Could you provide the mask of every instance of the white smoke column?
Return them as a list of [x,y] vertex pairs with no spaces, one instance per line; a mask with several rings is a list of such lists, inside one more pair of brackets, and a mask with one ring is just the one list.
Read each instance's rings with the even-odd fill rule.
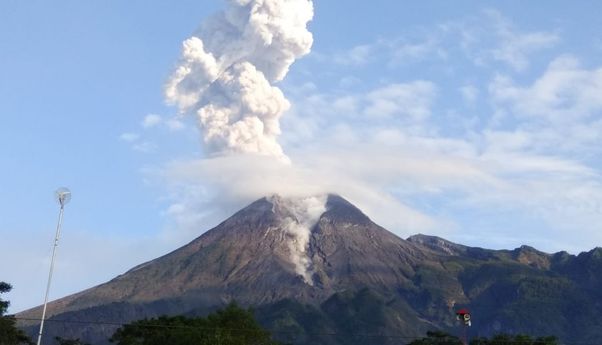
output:
[[312,229],[319,220],[320,216],[326,211],[326,207],[327,195],[321,196],[289,198],[279,200],[281,207],[285,208],[290,212],[291,216],[284,219],[282,226],[288,235],[290,240],[288,243],[292,262],[295,268],[295,272],[301,276],[307,284],[313,285],[313,273],[311,269],[311,259],[307,254]]
[[286,158],[276,139],[280,133],[279,119],[290,106],[280,89],[271,84],[283,79],[294,61],[309,52],[313,41],[312,35],[306,28],[313,15],[313,3],[309,0],[228,0],[226,9],[206,21],[194,36],[184,41],[180,62],[166,84],[165,94],[168,102],[177,105],[181,112],[196,114],[208,152],[212,154],[243,153],[254,153]]

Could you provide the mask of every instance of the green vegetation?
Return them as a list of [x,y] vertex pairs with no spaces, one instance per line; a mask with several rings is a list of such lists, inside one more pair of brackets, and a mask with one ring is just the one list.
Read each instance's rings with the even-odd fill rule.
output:
[[462,341],[457,337],[446,333],[441,331],[428,331],[426,337],[412,341],[407,345],[463,345]]
[[[18,329],[15,327],[16,320],[11,316],[4,315],[8,311],[9,301],[5,301],[0,298],[0,344],[5,345],[9,345],[34,344],[25,333]],[[0,293],[4,293],[9,292],[13,287],[9,284],[4,282],[0,282]]]
[[259,307],[256,314],[261,324],[274,331],[282,341],[296,344],[347,345],[399,345],[401,339],[407,336],[417,336],[427,331],[427,326],[420,321],[413,310],[404,300],[381,294],[366,288],[355,291],[347,291],[336,293],[319,306],[300,303],[292,300],[285,300],[269,305]]
[[224,309],[211,314],[206,317],[189,318],[182,316],[153,318],[136,321],[120,328],[113,334],[110,341],[119,345],[188,345],[192,344],[197,345],[277,345],[278,343],[272,340],[270,334],[258,324],[249,310],[242,309],[235,304],[231,304]]
[[[531,336],[522,334],[513,335],[505,334],[499,334],[488,338],[482,337],[471,339],[469,343],[471,345],[558,345],[558,341],[556,337],[552,336],[533,338]],[[457,337],[441,331],[428,331],[426,337],[412,341],[407,345],[461,345],[464,343]]]
[[55,337],[56,342],[57,340],[58,345],[91,345],[88,343],[82,342],[79,338],[77,339],[66,339],[59,337]]
[[486,338],[475,338],[470,341],[470,345],[557,345],[558,341],[556,337],[552,336],[549,336],[533,338],[531,336],[522,334],[513,335],[505,334],[499,334],[491,337],[490,339]]

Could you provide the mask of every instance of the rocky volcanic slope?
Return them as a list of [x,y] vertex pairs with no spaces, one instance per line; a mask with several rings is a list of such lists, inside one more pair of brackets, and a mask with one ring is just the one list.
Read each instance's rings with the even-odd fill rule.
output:
[[[297,344],[397,344],[406,342],[401,336],[422,336],[426,330],[438,328],[454,331],[454,308],[469,307],[473,313],[473,333],[485,335],[497,332],[527,332],[534,335],[555,334],[564,339],[590,341],[602,335],[602,248],[575,256],[566,253],[546,254],[526,246],[510,251],[497,251],[462,246],[436,237],[417,235],[404,240],[375,224],[358,209],[339,196],[329,195],[322,197],[290,199],[274,196],[258,200],[182,248],[164,256],[136,267],[109,282],[53,302],[48,307],[52,318],[62,320],[121,322],[166,314],[202,315],[233,300],[246,306],[253,306],[260,321],[281,339]],[[103,344],[116,327],[61,322],[48,324],[47,336],[79,337]],[[24,318],[40,317],[39,307],[17,315]],[[24,324],[30,331],[36,327]]]

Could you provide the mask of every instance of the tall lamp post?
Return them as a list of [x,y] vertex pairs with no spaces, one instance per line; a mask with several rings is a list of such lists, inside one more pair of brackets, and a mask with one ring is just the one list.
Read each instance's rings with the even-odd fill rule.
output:
[[71,199],[71,193],[69,189],[63,187],[55,190],[55,196],[57,200],[60,205],[60,209],[59,214],[53,248],[46,290],[39,332],[37,341],[37,345],[40,345],[42,337],[44,324],[46,313],[47,305],[53,272],[56,253],[60,236],[61,229],[64,211],[64,207]]

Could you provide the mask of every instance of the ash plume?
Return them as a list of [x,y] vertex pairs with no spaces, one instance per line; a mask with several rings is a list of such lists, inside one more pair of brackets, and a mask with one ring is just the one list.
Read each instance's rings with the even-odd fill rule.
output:
[[196,115],[202,133],[206,151],[210,154],[251,153],[273,156],[286,159],[282,149],[276,139],[280,133],[279,119],[290,106],[280,89],[272,84],[283,79],[294,61],[309,52],[313,41],[312,35],[306,28],[313,15],[313,3],[309,0],[227,0],[226,9],[207,20],[193,36],[184,41],[180,60],[166,84],[165,95],[167,101],[177,106],[181,112]]

